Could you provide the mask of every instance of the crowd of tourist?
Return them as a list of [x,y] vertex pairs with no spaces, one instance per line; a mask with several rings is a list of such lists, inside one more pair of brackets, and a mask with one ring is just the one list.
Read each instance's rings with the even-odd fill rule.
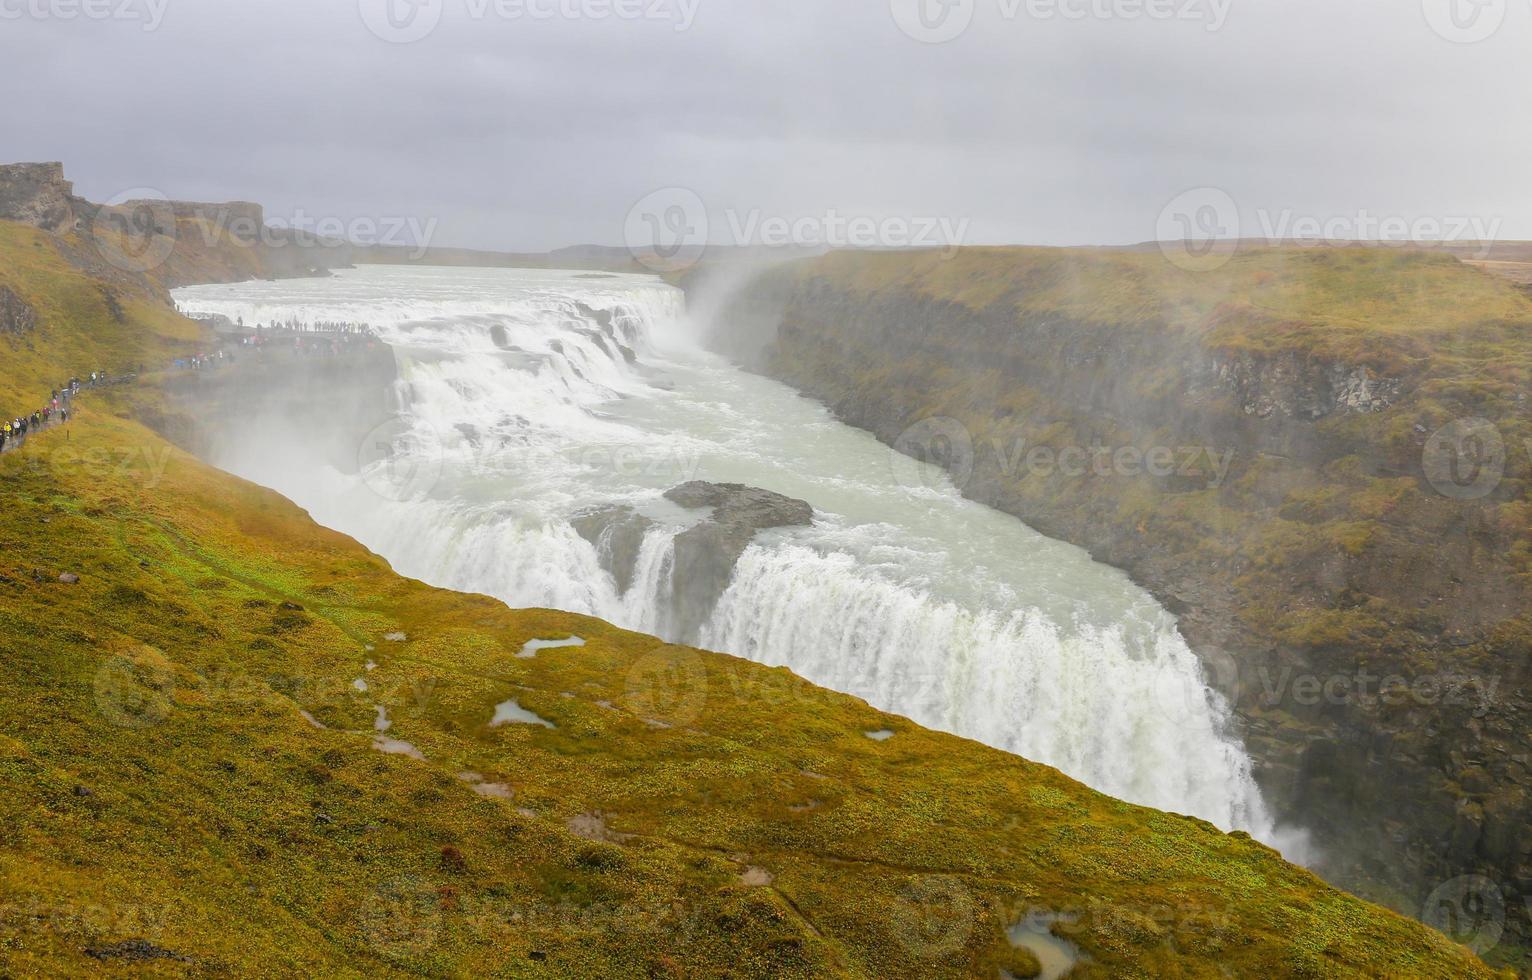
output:
[[[308,325],[295,320],[286,323],[275,322],[270,326],[259,324],[251,331],[238,335],[238,346],[258,354],[271,350],[290,350],[304,356],[336,356],[361,347],[373,347],[378,341],[375,333],[367,325],[322,321]],[[238,325],[241,330],[247,330],[241,320]]]
[[[0,452],[8,451],[22,444],[28,435],[51,425],[67,423],[70,417],[72,400],[82,387],[80,379],[73,377],[70,381],[51,391],[47,403],[34,411],[4,421],[0,428]],[[87,386],[94,386],[104,375],[100,372],[92,372]]]

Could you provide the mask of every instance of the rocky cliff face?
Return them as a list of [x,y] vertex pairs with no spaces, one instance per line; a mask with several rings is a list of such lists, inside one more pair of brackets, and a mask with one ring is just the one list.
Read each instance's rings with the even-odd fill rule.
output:
[[[1262,782],[1283,819],[1311,830],[1333,880],[1419,916],[1436,888],[1470,873],[1491,879],[1511,919],[1508,937],[1526,943],[1520,896],[1532,867],[1532,711],[1524,692],[1532,650],[1528,475],[1522,440],[1532,438],[1524,392],[1532,373],[1532,305],[1478,273],[1439,258],[1263,255],[1238,260],[1214,282],[1152,267],[1158,257],[1072,258],[1025,253],[965,255],[944,267],[913,256],[835,256],[762,275],[727,304],[713,346],[828,403],[839,417],[906,453],[943,465],[964,492],[1127,570],[1179,615],[1213,682],[1233,698]],[[1412,299],[1373,323],[1350,318],[1378,294]],[[1488,419],[1484,433],[1460,439],[1468,419]],[[686,284],[697,295],[709,288],[704,273]]]
[[125,201],[105,207],[76,196],[59,162],[0,165],[0,220],[27,224],[71,240],[75,265],[101,278],[127,282],[152,290],[202,283],[319,275],[352,265],[356,254],[349,244],[295,229],[267,227],[262,206],[247,202],[204,203],[154,199]]
[[74,230],[76,220],[73,184],[65,179],[61,162],[28,163],[0,166],[0,220],[9,220],[38,227],[58,235]]

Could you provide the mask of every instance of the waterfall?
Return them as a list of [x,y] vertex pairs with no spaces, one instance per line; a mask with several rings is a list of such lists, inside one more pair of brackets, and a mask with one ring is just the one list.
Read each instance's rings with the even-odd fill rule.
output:
[[[589,278],[568,273],[365,267],[326,279],[195,287],[176,292],[182,309],[257,322],[366,322],[397,352],[401,414],[394,455],[417,456],[431,477],[403,487],[383,486],[398,458],[365,463],[353,474],[245,445],[225,447],[215,459],[234,472],[272,487],[387,558],[399,572],[444,587],[493,595],[516,607],[552,607],[597,616],[621,626],[791,669],[814,683],[863,698],[878,708],[1045,763],[1115,797],[1203,818],[1276,844],[1277,836],[1222,698],[1211,692],[1171,616],[1121,574],[947,489],[915,494],[894,480],[885,448],[779,385],[743,373],[680,339],[681,293],[644,276]],[[694,475],[802,496],[819,511],[814,527],[766,532],[745,551],[700,636],[674,636],[675,537],[702,516],[665,503],[660,494]],[[589,539],[575,528],[582,516],[613,507],[634,516],[630,584],[623,590],[611,570],[621,543],[612,525]]]

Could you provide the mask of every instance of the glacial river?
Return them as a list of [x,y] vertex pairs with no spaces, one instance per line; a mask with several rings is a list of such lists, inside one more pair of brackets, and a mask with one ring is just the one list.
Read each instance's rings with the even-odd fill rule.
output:
[[[697,347],[681,293],[653,278],[536,271],[373,267],[322,278],[193,287],[176,291],[182,310],[259,322],[368,323],[394,348],[402,417],[359,450],[363,469],[350,476],[328,466],[297,467],[269,446],[224,447],[216,461],[234,473],[271,487],[385,557],[402,573],[436,585],[497,596],[513,606],[561,608],[776,666],[913,720],[1049,764],[1111,796],[1202,818],[1275,844],[1278,838],[1222,699],[1210,691],[1172,616],[1122,574],[1008,516],[963,498],[941,472],[898,455],[784,385],[747,373]],[[818,512],[814,527],[764,532],[741,558],[715,613],[696,636],[676,636],[669,620],[670,543],[694,516],[662,500],[662,491],[691,479],[748,484],[809,501]],[[623,592],[570,520],[613,503],[629,505],[657,522],[643,542],[633,583]]]

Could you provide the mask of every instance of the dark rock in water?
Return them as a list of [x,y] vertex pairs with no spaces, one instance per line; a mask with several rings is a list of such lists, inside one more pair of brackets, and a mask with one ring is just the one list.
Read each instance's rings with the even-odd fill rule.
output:
[[814,511],[809,503],[770,491],[738,484],[718,484],[701,481],[692,481],[665,492],[666,499],[689,509],[714,508],[713,520],[721,524],[748,524],[755,530],[789,526],[803,526],[812,523]]
[[612,319],[614,315],[609,311],[599,310],[583,303],[577,303],[576,307],[581,316],[596,323],[610,336],[613,325]]
[[[666,498],[683,507],[694,509],[710,508],[712,513],[675,537],[669,603],[662,611],[660,633],[679,642],[694,642],[730,582],[739,557],[762,529],[811,525],[815,511],[808,503],[766,490],[735,484],[715,484],[697,481],[667,491]],[[578,533],[596,547],[602,567],[612,574],[622,594],[633,586],[643,541],[656,522],[626,506],[614,506],[580,515],[571,522]]]
[[599,331],[587,329],[576,331],[589,339],[605,353],[609,357],[613,357],[613,352],[609,344],[608,336]]
[[603,567],[614,576],[620,593],[626,593],[632,584],[640,549],[645,536],[654,525],[653,521],[623,505],[589,513],[575,518],[572,523],[577,532],[597,549],[599,559]]
[[492,342],[499,348],[503,350],[511,350],[513,348],[509,341],[508,334],[504,326],[500,324],[495,324],[491,326],[490,331]]
[[814,512],[810,504],[774,492],[736,484],[714,484],[695,480],[666,492],[666,498],[686,508],[713,508],[711,516],[677,536],[675,543],[674,578],[675,634],[680,640],[695,640],[731,580],[736,563],[760,530],[812,524]]

